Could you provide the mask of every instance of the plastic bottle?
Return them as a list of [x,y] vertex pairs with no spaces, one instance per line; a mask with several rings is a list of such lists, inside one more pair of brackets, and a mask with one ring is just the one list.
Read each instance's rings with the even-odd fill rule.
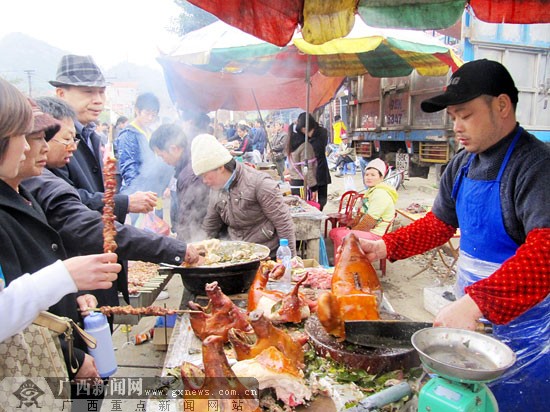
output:
[[291,289],[291,261],[292,253],[288,245],[288,239],[282,238],[280,240],[280,245],[276,253],[277,262],[282,263],[285,267],[285,273],[279,281],[277,285],[277,289],[288,293]]
[[97,340],[97,345],[95,349],[88,348],[89,354],[94,357],[97,369],[101,378],[106,378],[114,374],[117,370],[117,364],[114,351],[110,329],[106,317],[102,313],[96,312],[92,312],[84,318],[84,329]]

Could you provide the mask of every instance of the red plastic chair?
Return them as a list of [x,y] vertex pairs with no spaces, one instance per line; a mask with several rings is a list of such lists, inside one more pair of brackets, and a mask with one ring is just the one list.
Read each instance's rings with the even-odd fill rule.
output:
[[357,213],[361,210],[362,206],[362,202],[364,194],[357,193],[353,195],[351,200],[348,204],[345,215],[338,220],[337,227],[345,226],[349,227],[353,226],[354,220],[356,219]]
[[354,196],[359,192],[351,190],[352,191],[347,191],[341,196],[339,204],[338,212],[332,213],[327,214],[327,219],[325,220],[324,235],[325,239],[327,237],[328,229],[328,223],[331,222],[331,228],[338,227],[340,220],[346,216],[350,203]]

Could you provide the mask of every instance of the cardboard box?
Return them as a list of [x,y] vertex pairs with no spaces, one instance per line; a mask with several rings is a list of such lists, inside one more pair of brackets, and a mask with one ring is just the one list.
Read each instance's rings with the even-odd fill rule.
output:
[[173,328],[156,327],[154,330],[154,334],[153,338],[152,343],[155,349],[159,351],[167,351],[170,340],[173,332]]
[[318,267],[320,266],[319,262],[318,262],[314,259],[303,259],[304,268]]
[[157,316],[155,324],[153,338],[152,342],[156,350],[163,351],[167,351],[170,340],[175,324],[177,315],[173,314],[175,315]]

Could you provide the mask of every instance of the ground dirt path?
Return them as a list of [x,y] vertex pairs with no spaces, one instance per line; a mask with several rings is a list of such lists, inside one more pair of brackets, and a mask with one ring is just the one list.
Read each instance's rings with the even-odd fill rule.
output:
[[[413,277],[412,276],[426,266],[431,256],[431,252],[393,263],[388,262],[386,276],[381,278],[384,291],[392,306],[397,312],[417,321],[433,321],[433,315],[424,309],[424,288],[427,288],[452,285],[454,281],[454,273],[449,273],[447,267],[442,263],[439,254],[434,260],[431,268]],[[399,198],[396,207],[404,209],[412,203],[417,203],[421,205],[432,205],[437,193],[437,185],[434,168],[427,179],[419,178],[410,178],[404,181],[404,185],[398,189]],[[329,187],[329,200],[323,212],[337,212],[340,195],[351,188],[351,180],[336,176],[332,173],[332,183]],[[353,184],[352,189],[359,190],[363,189],[361,174],[357,173],[353,178]],[[411,223],[406,219],[399,215],[396,224],[396,228]],[[328,255],[332,258],[333,250],[331,241],[328,237],[325,241]],[[444,259],[450,263],[453,259],[449,256],[443,255]],[[374,263],[375,268],[378,269],[378,264]]]

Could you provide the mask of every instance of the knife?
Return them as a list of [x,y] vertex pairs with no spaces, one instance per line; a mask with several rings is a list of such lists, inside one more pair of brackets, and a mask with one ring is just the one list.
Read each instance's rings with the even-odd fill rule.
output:
[[433,324],[428,322],[420,322],[397,320],[376,320],[372,321],[362,320],[360,321],[345,321],[345,327],[346,341],[362,346],[395,348],[412,347],[410,340],[412,336],[416,331],[433,326]]
[[[345,325],[346,341],[358,345],[370,347],[403,348],[412,348],[411,338],[414,333],[419,330],[433,327],[432,322],[421,322],[398,320],[375,320],[371,321],[365,320],[359,321],[345,321]],[[476,331],[483,333],[492,333],[492,326],[479,322],[476,324]]]

